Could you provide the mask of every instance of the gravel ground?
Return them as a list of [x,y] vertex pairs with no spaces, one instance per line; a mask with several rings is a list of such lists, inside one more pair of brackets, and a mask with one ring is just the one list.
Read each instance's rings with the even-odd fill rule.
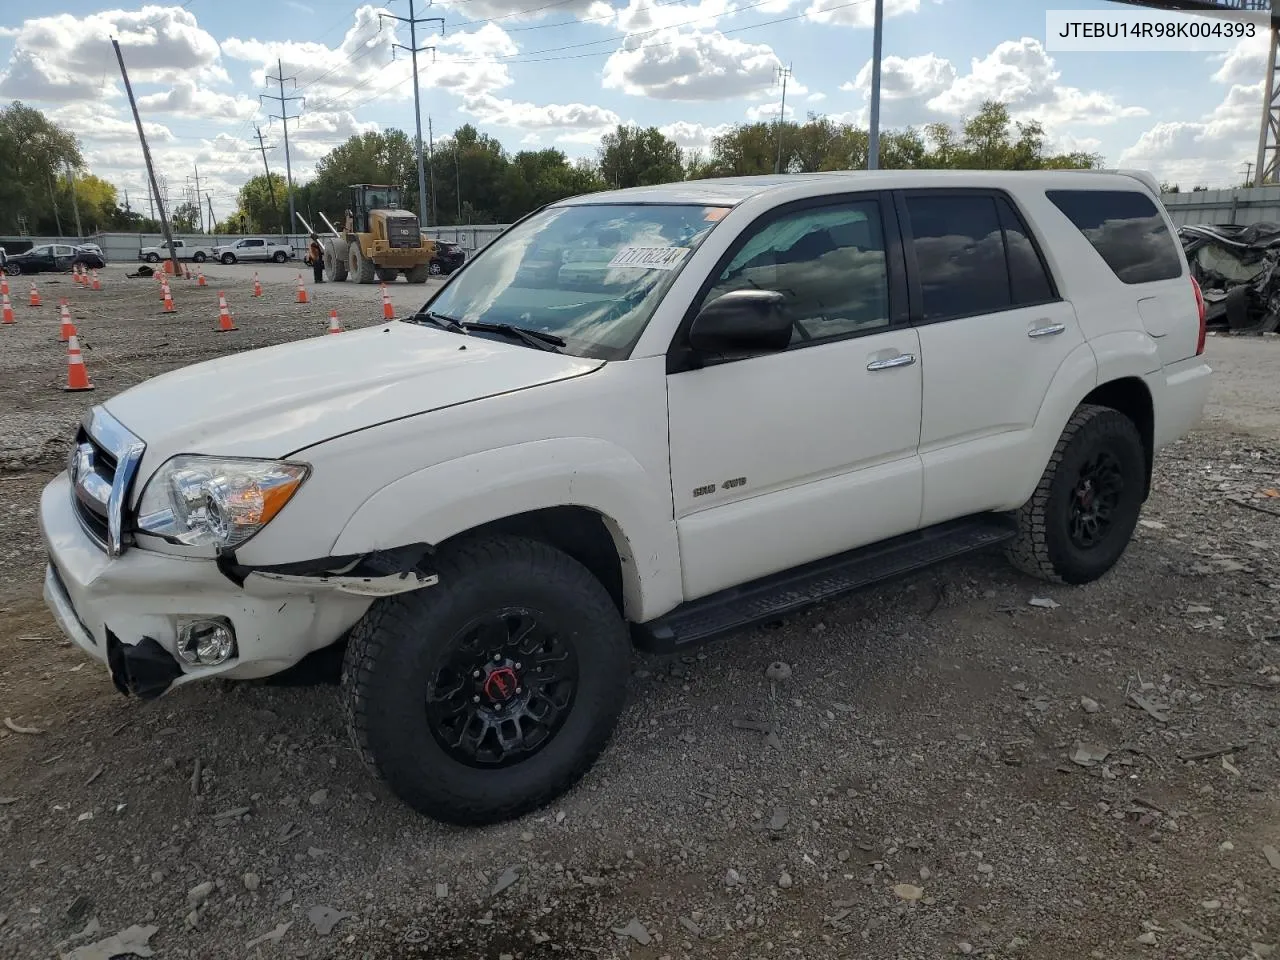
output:
[[[0,726],[0,957],[103,959],[141,940],[160,958],[741,958],[1128,957],[1280,958],[1280,624],[1280,421],[1269,393],[1280,340],[1212,339],[1209,354],[1219,373],[1202,428],[1164,454],[1134,545],[1112,574],[1088,588],[1047,587],[1014,574],[998,556],[974,558],[671,658],[635,657],[629,705],[614,743],[582,784],[553,808],[503,826],[462,832],[415,817],[366,776],[342,730],[332,683],[207,683],[144,705],[117,696],[102,671],[60,640],[38,596],[42,562],[33,515],[38,491],[58,467],[67,432],[85,404],[165,369],[220,353],[322,333],[331,304],[348,327],[377,321],[377,288],[324,285],[308,307],[290,302],[296,269],[286,268],[255,303],[244,273],[218,268],[210,290],[177,285],[178,316],[160,315],[153,287],[109,272],[106,290],[72,298],[95,394],[63,394],[54,307],[0,331],[0,554],[10,574],[0,588],[0,713],[24,733]],[[217,288],[226,289],[241,332],[213,336]],[[391,289],[402,311],[423,297],[401,282]],[[766,679],[775,661],[790,665],[787,680]],[[70,285],[48,285],[47,304]]]

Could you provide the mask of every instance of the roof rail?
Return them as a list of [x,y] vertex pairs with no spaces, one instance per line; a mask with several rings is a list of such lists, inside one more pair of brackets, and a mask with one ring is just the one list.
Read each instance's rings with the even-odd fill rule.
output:
[[1145,186],[1158,198],[1161,194],[1160,185],[1156,178],[1148,171],[1132,168],[1109,168],[1105,169],[1091,169],[1079,171],[1085,173],[1097,173],[1127,176],[1137,180]]

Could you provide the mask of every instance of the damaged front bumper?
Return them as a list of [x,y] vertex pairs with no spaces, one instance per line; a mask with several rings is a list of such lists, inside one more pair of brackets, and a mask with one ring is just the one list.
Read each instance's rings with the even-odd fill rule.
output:
[[[256,679],[286,670],[311,653],[337,642],[363,615],[375,598],[434,585],[436,576],[423,570],[426,547],[272,567],[240,567],[233,558],[219,560],[191,559],[135,548],[111,559],[85,532],[72,510],[68,477],[64,472],[43,490],[40,508],[40,527],[49,555],[43,596],[63,632],[82,650],[106,666],[118,690],[146,698],[196,680],[216,676],[232,679]],[[215,665],[188,662],[179,652],[184,626],[195,621],[226,624],[233,633],[233,654]]]

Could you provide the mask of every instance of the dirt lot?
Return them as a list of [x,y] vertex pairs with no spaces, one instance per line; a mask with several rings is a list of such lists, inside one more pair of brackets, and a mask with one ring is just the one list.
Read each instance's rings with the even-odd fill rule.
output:
[[[42,284],[47,305],[0,329],[0,556],[9,574],[0,588],[0,715],[28,733],[0,727],[0,957],[111,957],[112,948],[82,948],[137,925],[157,957],[530,958],[901,958],[969,955],[1006,958],[1280,957],[1280,617],[1280,421],[1273,392],[1280,340],[1211,340],[1216,392],[1200,431],[1164,454],[1135,544],[1115,572],[1090,588],[1048,588],[1015,575],[998,556],[973,559],[670,659],[636,658],[629,706],[614,744],[580,787],[549,811],[485,831],[455,831],[415,817],[366,777],[343,733],[332,685],[208,683],[144,705],[118,697],[101,669],[61,641],[38,596],[43,563],[33,515],[39,490],[59,467],[68,432],[84,406],[162,370],[223,353],[322,333],[331,305],[347,327],[377,321],[378,288],[322,285],[309,306],[291,303],[296,268],[273,269],[261,302],[250,297],[251,268],[209,270],[210,289],[175,283],[179,314],[163,315],[152,282],[123,279],[115,268],[104,291],[70,296],[95,393],[65,394],[55,306],[68,282]],[[240,331],[215,335],[217,289],[226,290]],[[400,282],[391,289],[401,311],[420,302],[425,291]],[[792,666],[790,680],[771,685],[764,672],[777,659]]]

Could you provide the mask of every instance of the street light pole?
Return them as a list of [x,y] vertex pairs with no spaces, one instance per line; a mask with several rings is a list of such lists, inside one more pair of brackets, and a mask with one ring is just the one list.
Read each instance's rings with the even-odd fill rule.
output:
[[874,17],[874,30],[869,138],[868,145],[868,170],[878,170],[879,152],[879,139],[881,84],[881,69],[884,13],[883,0],[875,0]]

